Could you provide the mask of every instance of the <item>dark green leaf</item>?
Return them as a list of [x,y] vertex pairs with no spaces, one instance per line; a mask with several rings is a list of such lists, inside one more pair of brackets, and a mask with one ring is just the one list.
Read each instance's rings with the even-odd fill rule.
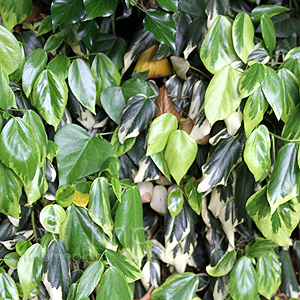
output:
[[31,53],[29,57],[26,60],[23,71],[22,78],[22,83],[23,91],[28,98],[30,94],[37,79],[39,75],[45,67],[46,66],[47,58],[47,54],[44,50],[39,48]]
[[138,187],[134,186],[129,188],[128,188],[123,192],[121,201],[118,205],[116,213],[115,222],[115,226],[116,234],[122,246],[126,248],[130,251],[134,258],[137,262],[141,261],[144,254],[143,250],[145,246],[145,237],[143,227],[143,223],[142,202]]
[[67,56],[63,55],[57,55],[47,64],[46,68],[54,73],[59,79],[63,81],[64,80],[68,77],[68,71],[70,64],[70,60]]
[[206,268],[207,273],[211,276],[218,277],[223,276],[229,273],[233,267],[235,263],[236,259],[236,253],[233,249],[233,251],[227,252],[223,255],[215,266],[208,265]]
[[61,225],[65,220],[66,218],[66,214],[64,209],[59,205],[53,204],[55,205],[48,205],[43,208],[40,213],[40,221],[44,228],[48,231],[52,233],[59,234]]
[[40,24],[38,28],[36,36],[39,36],[47,33],[52,30],[52,19],[51,15],[49,15],[45,17]]
[[176,274],[169,276],[165,282],[159,287],[154,290],[151,295],[151,300],[181,300],[183,299],[188,300],[192,300],[198,286],[199,280],[197,276],[193,273],[186,272],[181,274]]
[[284,12],[289,10],[290,9],[282,6],[272,5],[261,5],[254,8],[251,13],[251,17],[253,21],[257,22],[261,19],[263,15],[266,15],[270,17],[270,18],[276,15]]
[[181,212],[184,201],[183,195],[181,189],[178,187],[174,189],[169,193],[167,201],[168,209],[172,218],[174,218]]
[[136,78],[132,78],[130,79],[125,81],[122,85],[122,91],[126,101],[127,102],[129,98],[138,94],[142,94],[147,96],[148,97],[154,96],[153,95],[153,91],[150,85],[146,82],[140,79]]
[[204,106],[206,117],[212,126],[217,120],[223,120],[234,112],[239,106],[242,99],[238,89],[238,85],[240,77],[236,69],[229,66],[226,66],[219,71],[217,73],[210,82],[206,91],[205,98]]
[[57,27],[58,26],[64,23],[75,23],[79,21],[80,21],[80,19],[84,17],[85,13],[85,8],[83,3],[82,0],[55,0],[52,2],[51,9],[52,23],[53,27],[53,31],[55,31]]
[[124,140],[126,141],[122,144],[120,143],[118,137],[119,126],[118,125],[114,131],[111,141],[111,145],[112,144],[114,148],[114,152],[116,156],[117,157],[118,157],[129,151],[133,146],[135,143],[136,139],[135,137]]
[[262,15],[260,22],[261,22],[261,27],[263,39],[266,47],[270,56],[271,58],[272,56],[273,50],[275,49],[276,43],[276,34],[274,25],[271,19],[268,15]]
[[258,277],[256,271],[253,266],[251,259],[245,256],[242,256],[235,265],[230,274],[229,280],[229,284],[230,294],[234,299],[245,300],[253,299],[257,299],[258,289]]
[[96,300],[108,300],[106,299],[115,300],[131,300],[130,292],[129,287],[125,279],[123,274],[117,268],[111,267],[107,269],[102,277],[97,293],[97,295]]
[[293,111],[289,117],[288,121],[287,122],[283,128],[282,135],[285,138],[293,140],[295,139],[295,140],[300,138],[299,125],[299,121],[300,105],[298,104]]
[[65,242],[67,251],[71,259],[87,260],[91,261],[99,259],[99,258],[103,251],[107,248],[115,250],[117,245],[111,243],[109,239],[102,230],[102,229],[93,222],[84,208],[72,205],[66,210],[67,215],[66,219],[61,227],[60,234],[60,238]]
[[128,101],[126,106],[123,112],[121,119],[120,127],[118,133],[118,137],[121,144],[122,144],[128,139],[133,137],[137,137],[148,125],[150,121],[154,116],[157,110],[157,107],[152,99],[148,98],[143,95],[138,95],[133,97]]
[[34,105],[37,109],[46,122],[51,125],[56,129],[61,120],[65,108],[67,103],[68,91],[66,84],[62,81],[53,73],[49,70],[44,70],[39,76],[34,85],[32,97]]
[[[96,21],[94,20],[88,20],[90,21],[82,22],[81,23],[78,29],[78,34],[82,41],[86,44],[88,48],[91,48],[95,40],[99,35],[99,27]],[[91,52],[95,53],[94,51]]]
[[145,29],[153,33],[156,40],[164,44],[169,45],[176,53],[176,30],[174,21],[171,14],[158,9],[149,9],[146,14],[146,18],[143,20]]
[[42,275],[43,263],[43,250],[41,244],[35,244],[26,250],[26,251],[21,257],[18,263],[17,270],[24,297],[25,298],[30,298],[29,296],[33,289],[37,287],[41,280]]
[[165,10],[174,12],[178,12],[178,0],[159,0],[157,1],[161,8],[163,8]]
[[104,272],[104,264],[100,261],[95,261],[88,266],[81,277],[77,288],[75,300],[80,300],[89,297],[89,296],[93,291],[101,279],[102,276]]
[[47,40],[44,46],[44,50],[48,53],[54,51],[60,47],[64,39],[65,35],[65,30],[63,30],[50,36]]
[[0,268],[0,285],[1,287],[0,292],[0,296],[2,299],[15,300],[19,300],[19,295],[16,283],[14,281],[11,276],[10,276],[5,272],[3,268]]
[[58,170],[59,174],[59,180],[60,186],[62,186],[84,177],[95,172],[100,171],[103,163],[107,158],[113,156],[114,152],[112,145],[107,141],[97,136],[90,138],[89,134],[83,129],[77,125],[73,124],[62,126],[62,128],[55,134],[55,143],[60,147],[60,151],[57,157]]
[[179,7],[180,11],[189,14],[193,16],[200,17],[203,19],[204,19],[205,15],[205,6],[207,1],[205,0],[179,0]]
[[252,257],[260,257],[265,255],[269,253],[274,250],[274,248],[278,246],[277,243],[274,242],[269,240],[264,239],[264,238],[259,237],[255,239],[255,240],[251,245],[247,245],[246,247],[247,255],[251,256]]
[[258,292],[263,296],[270,299],[273,294],[275,294],[281,283],[281,266],[279,260],[274,252],[271,252],[260,257],[259,257],[256,268],[258,279]]
[[[234,49],[232,37],[232,26],[229,20],[224,16],[218,16],[214,21],[209,30],[202,44],[200,53],[200,57],[203,63],[208,70],[213,74],[217,73],[220,70],[225,66],[229,65],[233,62],[239,59]],[[230,90],[230,88],[227,89]]]
[[71,283],[70,272],[68,260],[68,254],[64,242],[61,240],[54,240],[50,245],[44,258],[43,269],[43,282],[45,286],[50,297],[54,299],[66,299],[68,294]]
[[71,64],[68,73],[68,82],[71,90],[74,95],[81,104],[95,114],[96,96],[96,85],[95,80],[91,71],[87,64],[81,59],[75,59]]
[[130,283],[134,282],[139,279],[141,279],[143,276],[139,268],[135,263],[124,256],[118,253],[111,250],[106,250],[105,253],[106,258],[111,267],[114,267],[118,269],[125,277],[127,282]]

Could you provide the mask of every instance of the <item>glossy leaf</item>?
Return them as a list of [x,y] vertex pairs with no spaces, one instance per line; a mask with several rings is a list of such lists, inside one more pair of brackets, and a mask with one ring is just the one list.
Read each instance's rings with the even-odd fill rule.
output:
[[96,94],[96,85],[95,80],[90,69],[86,63],[81,59],[75,59],[71,64],[68,73],[68,81],[70,88],[72,92],[80,103],[85,107],[95,114]]
[[105,54],[100,53],[95,56],[95,57],[92,63],[91,69],[96,81],[96,100],[97,104],[100,104],[100,95],[102,91],[106,88],[110,86],[119,86],[121,81],[121,78],[119,73],[118,70],[114,64]]
[[256,271],[253,266],[251,259],[245,256],[242,256],[235,265],[230,274],[229,280],[229,284],[230,294],[233,299],[240,300],[256,299],[258,291],[258,277]]
[[43,275],[42,279],[47,291],[51,298],[56,299],[66,299],[68,294],[71,283],[70,272],[68,261],[68,254],[64,242],[61,240],[53,240],[49,246],[46,254],[44,258],[43,269]]
[[251,256],[252,257],[260,257],[265,255],[268,254],[273,251],[276,246],[277,248],[277,243],[274,242],[260,237],[257,237],[253,243],[246,246],[247,255]]
[[[55,143],[61,148],[57,158],[60,186],[65,185],[85,176],[101,170],[101,167],[103,163],[108,157],[113,156],[114,151],[112,146],[108,141],[96,136],[91,139],[89,135],[85,130],[74,124],[70,124],[63,127],[55,134]],[[98,150],[95,152],[95,147]]]
[[84,0],[84,4],[86,9],[86,13],[85,20],[89,20],[93,19],[97,17],[107,17],[113,14],[117,6],[118,2],[117,0],[100,0],[102,1],[94,0]]
[[271,143],[268,130],[266,126],[260,125],[257,129],[252,132],[245,145],[244,156],[245,161],[249,169],[254,176],[256,181],[259,181],[263,177],[270,162],[270,153]]
[[59,234],[61,225],[65,220],[66,216],[65,210],[60,206],[55,204],[53,205],[48,205],[44,207],[40,213],[40,221],[44,228],[48,231],[52,233]]
[[21,256],[25,253],[27,249],[29,249],[32,245],[32,243],[30,241],[26,240],[21,240],[16,243],[15,247],[17,254],[19,254]]
[[274,294],[275,294],[281,283],[281,266],[279,261],[275,253],[271,251],[271,253],[261,256],[258,260],[256,269],[258,278],[258,292],[263,296],[269,299]]
[[233,68],[229,66],[226,66],[219,71],[213,78],[210,82],[206,91],[205,98],[204,106],[206,117],[212,126],[217,120],[223,120],[234,112],[239,106],[242,98],[238,90],[238,83],[240,78],[238,72]]
[[142,207],[142,202],[138,187],[134,186],[127,189],[123,192],[121,201],[118,205],[115,218],[115,228],[116,234],[122,246],[130,250],[134,257],[136,261],[140,261],[144,255],[143,250],[145,246],[145,237],[143,228]]
[[232,26],[232,33],[233,45],[236,52],[243,62],[246,62],[249,55],[253,50],[254,48],[254,41],[253,43],[254,35],[254,30],[253,25],[251,19],[246,13],[242,12],[236,16]]
[[68,71],[70,64],[70,59],[66,56],[61,54],[56,56],[47,64],[46,68],[56,75],[59,79],[63,81],[64,80],[68,77]]
[[273,213],[277,208],[280,205],[299,195],[299,188],[300,172],[297,160],[298,147],[299,146],[293,143],[290,143],[283,146],[279,151],[275,162],[274,169],[268,182],[267,193],[269,203],[271,207],[271,213]]
[[129,287],[125,279],[123,274],[116,268],[112,267],[109,267],[105,272],[102,277],[97,293],[96,300],[108,300],[106,299],[117,300],[122,299],[126,300],[130,300],[132,299],[130,295]]
[[268,15],[262,15],[261,20],[261,27],[263,39],[266,47],[270,56],[272,57],[273,50],[275,49],[276,43],[276,34],[274,25],[271,19]]
[[22,52],[21,54],[21,49],[17,40],[13,34],[5,28],[2,26],[0,26],[0,64],[4,72],[8,75],[14,72],[18,67],[20,63]]
[[187,272],[180,274],[176,274],[169,276],[163,284],[152,292],[151,297],[152,300],[179,300],[183,299],[190,300],[192,299],[195,293],[199,283],[199,279],[196,275],[192,273]]
[[83,2],[80,0],[55,0],[52,2],[51,9],[52,23],[53,27],[53,31],[55,31],[57,27],[58,26],[64,23],[75,23],[79,21],[85,14],[85,8]]
[[75,300],[78,300],[86,298],[91,294],[101,279],[102,276],[104,272],[104,264],[100,261],[97,260],[90,264],[86,269],[81,277],[77,288]]
[[143,22],[145,29],[153,33],[156,40],[160,42],[169,46],[176,52],[176,32],[175,23],[173,19],[171,14],[158,9],[147,9],[146,17]]
[[112,239],[113,221],[112,221],[110,204],[109,197],[109,189],[108,180],[104,177],[97,177],[93,182],[90,189],[89,198],[89,205],[88,207],[90,216],[93,221],[102,228],[105,233]]
[[108,115],[115,123],[120,124],[122,113],[126,105],[126,100],[125,98],[121,87],[117,87],[113,86],[112,87],[108,87],[103,90],[100,95],[100,101],[104,109]]
[[271,210],[267,197],[267,190],[266,186],[260,190],[250,197],[246,204],[246,208],[248,213],[254,221],[259,229],[265,237],[273,241],[279,245],[284,246],[289,246],[289,237],[292,232],[297,225],[299,221],[300,215],[300,204],[297,198],[288,201],[278,207],[272,215]]
[[14,93],[13,92],[9,85],[9,82],[7,77],[4,73],[2,68],[0,64],[0,108],[4,110],[5,110],[9,109],[13,107],[17,107]]
[[8,267],[12,269],[17,269],[17,264],[20,257],[20,255],[16,252],[12,252],[10,253],[9,253],[5,255],[3,260]]
[[164,156],[169,169],[170,173],[173,177],[178,185],[179,185],[182,178],[186,173],[194,161],[195,160],[198,148],[196,142],[185,132],[181,130],[176,130],[171,133],[169,137]]
[[87,211],[83,208],[72,205],[68,207],[66,213],[67,215],[66,219],[62,225],[60,231],[60,237],[65,243],[67,251],[71,259],[77,259],[88,260],[92,261],[98,259],[102,253],[106,248],[115,249],[115,245],[110,242],[108,238],[99,226],[94,223],[89,216]]
[[232,37],[232,26],[229,20],[224,16],[218,16],[214,21],[209,30],[202,44],[200,52],[200,57],[207,70],[213,74],[215,74],[224,67],[239,59],[234,49]]
[[75,196],[76,186],[75,184],[73,185],[65,185],[58,188],[55,194],[55,198],[58,204],[63,207],[67,207],[71,205],[73,203]]
[[197,191],[197,187],[193,187],[189,194],[188,195],[188,202],[192,209],[199,215],[200,215],[202,207],[202,197],[203,199],[202,193],[198,193]]
[[10,80],[16,83],[19,83],[20,79],[21,81],[24,66],[25,64],[25,53],[23,45],[20,42],[21,55],[21,59],[18,67],[14,72],[9,75],[9,80]]
[[24,92],[28,98],[30,94],[37,79],[39,75],[45,67],[46,66],[47,58],[47,54],[44,50],[39,48],[32,52],[28,58],[27,58],[23,69],[22,80],[22,85]]
[[178,2],[180,1],[176,0],[159,0],[157,1],[162,9],[169,11],[178,12]]
[[35,134],[33,130],[26,122],[21,119],[17,117],[9,120],[3,129],[0,136],[0,143],[1,151],[0,158],[3,164],[7,167],[12,169],[19,177],[23,183],[27,184],[32,181],[35,175],[38,164],[38,159],[37,159],[40,155],[40,150],[36,138]]
[[2,287],[0,290],[0,296],[2,299],[17,300],[19,299],[19,295],[16,283],[14,281],[11,276],[10,276],[5,272],[3,268],[0,268],[0,286]]
[[256,91],[258,87],[262,86],[261,85],[264,81],[266,77],[266,68],[263,64],[259,63],[254,63],[254,64],[248,67],[243,73],[239,81],[239,91],[241,95],[242,99],[250,95]]
[[121,144],[122,144],[128,139],[133,137],[137,137],[140,133],[142,131],[148,126],[149,122],[154,116],[156,112],[157,108],[153,100],[149,98],[147,98],[143,95],[138,95],[133,97],[128,101],[121,118],[120,127],[118,133],[118,137]]
[[113,267],[117,268],[125,277],[127,282],[130,283],[134,282],[137,280],[142,278],[143,276],[139,268],[134,262],[122,255],[118,253],[111,250],[105,250],[105,256],[110,266]]
[[65,30],[63,30],[50,36],[47,40],[44,46],[44,49],[47,53],[52,52],[58,49],[61,45],[64,40],[65,34]]
[[178,126],[178,122],[176,117],[172,114],[171,113],[167,113],[158,117],[152,122],[150,127],[147,145],[147,151],[146,155],[151,155],[160,152],[165,148],[168,141],[168,139],[171,133],[176,130]]
[[263,15],[268,15],[270,18],[276,15],[284,12],[290,10],[286,7],[274,5],[261,5],[256,7],[252,10],[251,15],[252,20],[256,22],[260,20],[261,19]]
[[64,82],[63,82],[53,73],[49,70],[44,70],[39,76],[34,85],[32,97],[34,105],[47,123],[51,125],[56,129],[61,120],[63,113],[67,103],[67,88]]
[[118,125],[114,131],[111,141],[111,143],[114,148],[114,152],[116,157],[118,157],[127,152],[132,148],[135,143],[136,139],[135,137],[133,138],[126,139],[124,143],[122,145],[120,142],[118,138],[118,135],[119,127]]
[[181,189],[178,187],[174,189],[169,193],[167,203],[169,212],[170,212],[172,218],[176,217],[180,212],[182,208],[184,201],[183,195]]
[[283,90],[281,81],[279,77],[275,71],[272,68],[268,67],[267,70],[267,75],[261,87],[265,97],[271,106],[278,120],[280,119],[283,110],[284,98]]
[[226,252],[221,258],[215,266],[208,265],[206,268],[207,273],[211,276],[218,277],[223,276],[229,273],[233,267],[235,263],[236,259],[236,252],[234,251],[229,251],[231,252]]
[[52,30],[52,19],[51,15],[49,15],[45,17],[40,24],[37,31],[37,36],[39,36],[47,33]]
[[171,181],[171,177],[169,169],[164,156],[164,151],[157,153],[151,155],[152,162],[153,161],[156,166],[164,175],[169,181]]
[[41,280],[43,267],[43,252],[41,244],[35,244],[26,250],[26,251],[21,257],[18,263],[17,270],[24,297],[25,298],[29,298],[30,293],[32,292],[35,287],[37,287]]

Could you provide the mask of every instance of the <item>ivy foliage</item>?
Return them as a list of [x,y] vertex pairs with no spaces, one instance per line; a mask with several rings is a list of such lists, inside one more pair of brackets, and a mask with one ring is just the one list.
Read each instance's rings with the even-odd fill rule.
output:
[[300,270],[300,246],[298,225],[300,218],[300,178],[299,125],[300,101],[299,82],[300,71],[299,23],[300,13],[298,1],[244,0],[159,0],[155,1],[125,0],[0,0],[0,279],[0,299],[40,299],[71,300],[90,299],[225,300],[299,298],[300,288],[295,272]]

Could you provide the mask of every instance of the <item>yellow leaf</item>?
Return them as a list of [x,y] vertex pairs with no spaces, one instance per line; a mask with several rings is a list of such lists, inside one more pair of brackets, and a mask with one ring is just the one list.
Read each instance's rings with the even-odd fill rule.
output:
[[89,194],[87,193],[82,193],[76,190],[75,195],[75,197],[73,203],[78,206],[82,207],[86,207],[89,201]]

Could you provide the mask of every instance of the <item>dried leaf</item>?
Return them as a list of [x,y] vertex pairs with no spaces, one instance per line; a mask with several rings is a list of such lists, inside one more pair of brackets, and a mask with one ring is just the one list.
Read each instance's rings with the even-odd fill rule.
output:
[[209,134],[205,136],[201,139],[196,141],[198,143],[196,144],[203,145],[209,144],[208,143],[211,136],[210,132]]
[[181,130],[182,130],[188,133],[189,135],[194,125],[196,118],[194,120],[190,119],[188,119],[181,124]]
[[158,108],[155,118],[163,114],[167,113],[171,113],[180,121],[182,117],[180,113],[176,110],[171,100],[168,95],[168,93],[165,87],[165,85],[163,85],[160,89],[158,98],[156,102],[156,104]]
[[82,207],[86,207],[89,201],[89,194],[87,193],[82,193],[76,190],[75,195],[75,197],[73,203],[78,206]]

